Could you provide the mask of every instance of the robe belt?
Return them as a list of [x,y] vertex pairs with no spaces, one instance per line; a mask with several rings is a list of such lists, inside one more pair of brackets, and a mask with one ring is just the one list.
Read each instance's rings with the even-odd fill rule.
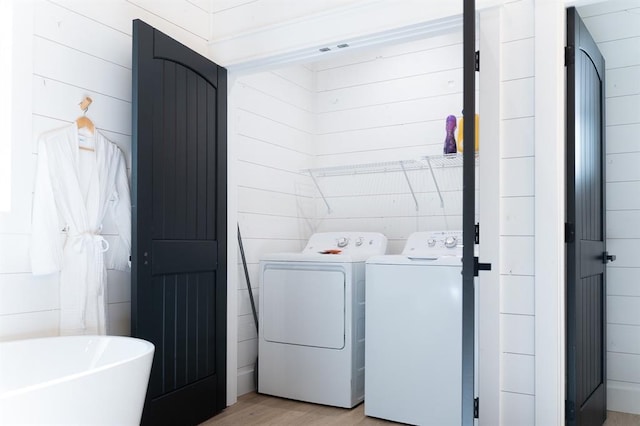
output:
[[91,231],[86,231],[70,236],[73,240],[72,245],[76,252],[80,253],[84,249],[86,244],[90,244],[93,243],[98,252],[105,253],[109,248],[109,243],[105,240],[103,236],[95,232]]

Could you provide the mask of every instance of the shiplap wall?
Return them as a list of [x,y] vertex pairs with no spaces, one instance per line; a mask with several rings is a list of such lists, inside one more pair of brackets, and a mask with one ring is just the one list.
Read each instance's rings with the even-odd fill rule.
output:
[[11,147],[10,143],[11,139],[12,119],[12,83],[11,79],[12,71],[12,57],[13,53],[12,46],[13,33],[12,29],[13,17],[13,7],[11,2],[5,2],[0,3],[0,70],[0,93],[2,93],[2,101],[0,101],[0,214],[9,211],[11,203],[11,189],[10,185],[11,169]]
[[[234,143],[237,154],[237,183],[238,221],[241,231],[256,308],[259,304],[259,260],[263,254],[273,252],[299,252],[313,231],[311,222],[314,204],[308,176],[301,174],[301,170],[309,168],[313,160],[313,141],[316,125],[314,109],[315,99],[315,76],[312,70],[304,66],[293,66],[287,68],[239,77],[231,90],[234,107],[230,114],[234,114],[235,127],[231,130],[230,143]],[[257,338],[243,266],[238,263],[238,396],[255,389],[254,371],[257,354]]]
[[317,76],[317,133],[315,147],[315,167],[344,166],[347,175],[316,179],[331,209],[330,214],[321,198],[317,200],[317,229],[321,231],[357,230],[383,232],[389,239],[388,253],[400,253],[409,234],[416,231],[444,229],[461,229],[462,197],[462,168],[435,169],[435,175],[445,203],[442,208],[429,170],[408,171],[407,176],[416,197],[415,201],[402,171],[350,175],[350,166],[371,163],[419,159],[426,155],[442,154],[445,132],[445,118],[449,115],[462,116],[462,31],[458,29],[421,40],[341,55],[314,65]]
[[535,392],[534,347],[534,147],[534,0],[520,0],[504,4],[501,20],[501,45],[503,61],[501,65],[500,180],[500,259],[499,263],[501,296],[500,301],[500,343],[501,347],[500,416],[501,425],[535,425],[534,404]]
[[[200,53],[206,53],[209,34],[209,1],[203,0],[165,2],[112,0],[105,8],[105,3],[74,0],[37,0],[30,2],[14,2],[18,21],[14,23],[15,61],[14,94],[20,98],[14,113],[21,127],[15,129],[12,142],[13,159],[12,182],[12,207],[9,213],[0,214],[0,340],[57,335],[59,304],[57,275],[34,277],[30,274],[29,257],[29,243],[31,203],[37,154],[37,138],[42,132],[69,124],[81,113],[77,105],[86,94],[94,98],[88,115],[105,135],[122,149],[130,167],[131,159],[131,87],[132,19],[140,18]],[[118,271],[108,271],[108,333],[128,335],[130,312],[130,274]],[[105,223],[104,233],[113,238],[114,228]]]
[[[311,58],[319,47],[329,46],[334,47],[346,41],[362,45],[362,36],[393,32],[402,28],[400,37],[407,36],[406,30],[416,25],[420,26],[426,22],[462,15],[462,2],[447,0],[429,0],[429,7],[423,7],[422,1],[372,0],[333,0],[311,1],[279,0],[213,0],[212,37],[210,44],[212,59],[228,65],[242,65],[268,58],[271,60],[284,53],[290,60],[293,56]],[[477,6],[495,4],[497,0],[479,0]]]
[[617,11],[605,12],[597,5],[580,9],[581,16],[605,58],[606,64],[606,131],[607,251],[617,255],[617,260],[607,266],[607,336],[608,410],[640,413],[640,314],[640,261],[637,255],[640,250],[640,183],[640,174],[637,166],[640,162],[640,53],[640,2],[635,2],[635,8],[629,1]]
[[[234,131],[238,155],[238,214],[254,295],[259,297],[258,263],[261,256],[269,252],[300,251],[312,232],[354,230],[382,232],[390,238],[390,252],[399,252],[410,232],[429,229],[459,229],[461,221],[461,168],[436,171],[445,202],[445,209],[441,209],[431,176],[427,170],[409,173],[421,209],[417,212],[403,175],[399,172],[325,178],[317,178],[332,210],[330,215],[309,176],[300,171],[310,168],[399,160],[416,159],[423,155],[441,153],[445,134],[445,116],[460,113],[462,100],[462,38],[460,30],[425,40],[348,54],[326,61],[239,77],[232,88],[236,126]],[[243,268],[239,263],[238,314],[238,395],[254,389],[254,365],[257,353],[257,341]]]
[[270,0],[212,0],[213,19],[212,32],[212,39],[215,40],[227,37],[231,37],[248,32],[254,32],[261,29],[274,27],[283,22],[303,18],[332,9],[344,7],[358,2],[361,0],[334,0],[312,1],[287,1],[286,7],[282,7],[283,3]]

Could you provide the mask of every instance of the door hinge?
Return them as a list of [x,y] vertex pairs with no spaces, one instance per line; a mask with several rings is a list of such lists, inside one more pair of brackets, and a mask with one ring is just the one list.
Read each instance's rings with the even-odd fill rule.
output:
[[573,224],[571,223],[565,223],[565,242],[568,243],[573,243],[575,240],[575,229]]
[[475,398],[474,401],[474,408],[473,412],[474,418],[478,419],[479,417],[479,398]]
[[475,71],[480,71],[480,52],[479,50],[475,52]]
[[575,61],[575,50],[574,46],[570,45],[566,46],[565,47],[565,66],[573,65]]
[[575,406],[574,402],[567,400],[565,400],[565,416],[566,420],[570,421],[574,421],[575,419]]
[[478,257],[474,257],[474,275],[475,277],[479,276],[479,271],[483,270],[484,271],[490,271],[492,267],[492,263],[480,263]]
[[475,233],[474,238],[474,242],[477,246],[480,242],[479,237],[480,227],[479,223],[476,223],[474,226],[474,233]]

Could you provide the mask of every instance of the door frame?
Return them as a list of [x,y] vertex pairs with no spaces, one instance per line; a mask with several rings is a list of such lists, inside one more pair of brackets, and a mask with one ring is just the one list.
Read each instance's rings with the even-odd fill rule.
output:
[[535,62],[535,193],[535,313],[535,413],[536,425],[565,424],[566,327],[566,269],[564,240],[566,163],[565,144],[566,114],[566,94],[564,49],[566,45],[566,8],[570,6],[578,7],[594,2],[590,0],[564,0],[555,2],[535,2],[534,10]]
[[566,37],[566,6],[561,2],[535,2],[535,45],[534,49],[535,55],[535,135],[534,139],[535,171],[535,234],[534,238],[535,274],[535,417],[536,425],[564,425],[565,375],[565,303],[566,271],[564,233],[565,210],[565,89],[564,49]]

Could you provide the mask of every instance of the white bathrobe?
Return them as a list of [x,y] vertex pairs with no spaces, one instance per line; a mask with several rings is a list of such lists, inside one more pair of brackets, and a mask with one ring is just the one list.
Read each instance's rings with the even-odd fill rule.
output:
[[[128,271],[131,240],[131,209],[129,187],[124,157],[119,148],[97,131],[92,135],[74,124],[42,135],[38,143],[38,157],[32,216],[31,264],[33,274],[48,274],[60,271],[60,334],[106,334],[106,268]],[[101,234],[103,221],[109,214],[111,223],[116,224],[118,236],[106,240]],[[80,145],[93,147],[95,152],[79,149]]]

